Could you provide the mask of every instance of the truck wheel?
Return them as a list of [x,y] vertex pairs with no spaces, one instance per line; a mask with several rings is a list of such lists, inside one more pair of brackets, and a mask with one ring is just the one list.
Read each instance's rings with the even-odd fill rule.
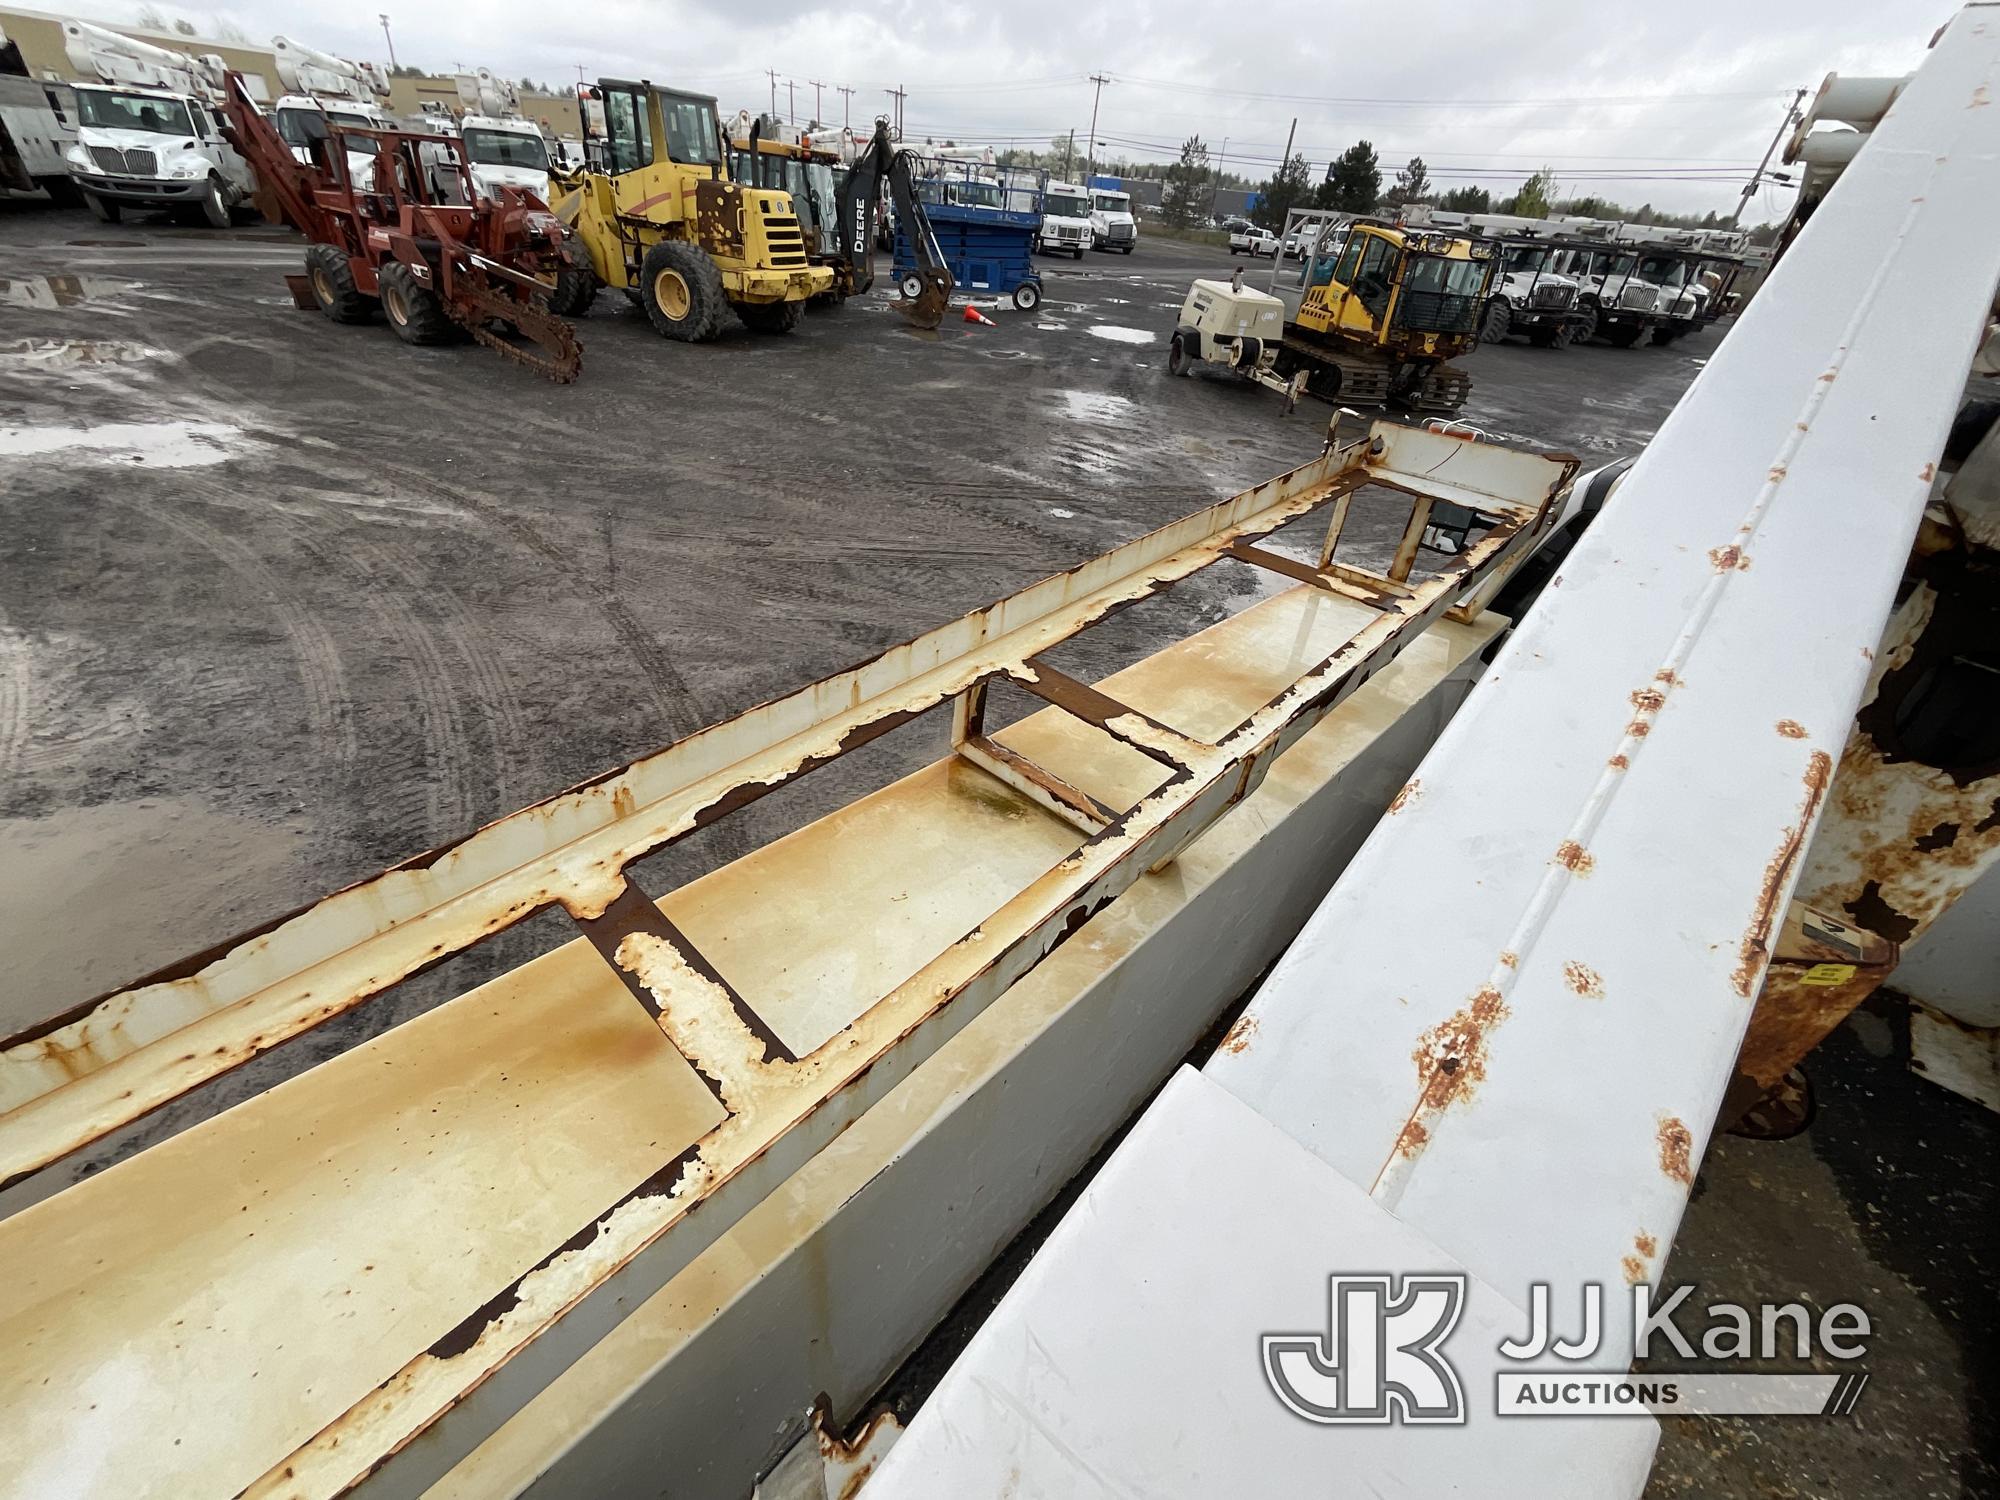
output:
[[1573,342],[1588,343],[1595,337],[1598,329],[1599,315],[1595,304],[1585,303],[1570,321]]
[[111,223],[119,223],[123,212],[120,204],[103,198],[96,194],[85,191],[83,195],[87,205],[95,217],[102,222]]
[[1574,335],[1575,325],[1567,320],[1550,329],[1537,329],[1530,334],[1531,343],[1536,347],[1547,349],[1563,349],[1568,347]]
[[346,255],[337,247],[325,243],[309,246],[306,256],[307,275],[314,297],[325,317],[337,323],[355,324],[368,321],[376,305],[376,300],[358,290]]
[[1484,312],[1479,332],[1480,341],[1486,343],[1499,343],[1507,337],[1511,328],[1511,308],[1504,299],[1496,297],[1490,300]]
[[1083,258],[1085,252],[1083,248],[1079,246],[1072,251],[1073,258],[1079,261]]
[[1135,244],[1128,243],[1120,247],[1122,253],[1128,256],[1131,255],[1136,247]]
[[704,342],[717,337],[727,303],[719,271],[712,260],[698,247],[677,241],[662,241],[647,251],[641,266],[641,293],[648,318],[657,332],[667,337],[689,342]]
[[1650,336],[1650,343],[1657,347],[1665,347],[1673,342],[1678,335],[1676,330],[1666,326],[1653,329]]
[[231,214],[227,195],[219,177],[211,175],[207,182],[204,193],[198,205],[201,218],[210,228],[228,228],[231,224]]
[[898,286],[899,293],[905,300],[915,300],[921,296],[925,288],[924,279],[914,271],[903,275]]
[[1039,282],[1027,281],[1017,287],[1012,295],[1013,304],[1020,311],[1032,311],[1041,301],[1041,288]]
[[1167,368],[1171,376],[1189,376],[1194,360],[1184,344],[1183,335],[1176,333],[1171,340]]
[[737,303],[733,305],[736,316],[748,328],[755,332],[767,334],[790,334],[803,318],[804,302],[796,300],[780,302],[759,304]]
[[556,285],[548,300],[548,310],[557,316],[565,318],[577,318],[586,315],[599,289],[593,270],[588,266],[563,268],[558,271]]
[[399,338],[413,345],[435,345],[451,342],[458,331],[435,292],[419,284],[410,268],[399,261],[384,265],[379,274],[380,299],[385,318]]
[[1629,348],[1635,345],[1645,330],[1642,326],[1614,328],[1605,333],[1604,337],[1614,348]]

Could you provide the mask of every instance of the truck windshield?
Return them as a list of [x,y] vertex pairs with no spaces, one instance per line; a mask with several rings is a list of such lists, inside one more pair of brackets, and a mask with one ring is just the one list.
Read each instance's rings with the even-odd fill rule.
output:
[[998,208],[1003,206],[1004,194],[999,184],[975,179],[952,183],[948,189],[950,201],[960,205]]
[[1130,197],[1122,193],[1099,193],[1094,195],[1093,202],[1095,209],[1100,212],[1111,213],[1130,213]]
[[1505,270],[1512,272],[1525,272],[1530,273],[1542,270],[1547,262],[1550,252],[1548,247],[1518,246],[1507,249],[1504,265]]
[[1456,260],[1433,256],[1411,256],[1405,275],[1405,292],[1428,292],[1467,297],[1479,294],[1485,271],[1484,263],[1470,260]]
[[472,162],[484,165],[522,168],[543,172],[549,171],[549,155],[547,145],[538,134],[501,131],[488,128],[469,128],[462,133],[467,156]]
[[192,136],[194,132],[186,104],[180,99],[84,89],[77,90],[78,117],[81,125],[111,129],[124,129],[164,135]]
[[1045,196],[1044,212],[1050,216],[1083,218],[1088,216],[1090,210],[1088,201],[1080,194],[1050,192]]

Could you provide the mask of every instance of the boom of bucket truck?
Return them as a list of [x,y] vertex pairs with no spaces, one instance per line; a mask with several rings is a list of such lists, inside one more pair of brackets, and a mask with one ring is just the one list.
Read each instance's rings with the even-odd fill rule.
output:
[[517,87],[484,67],[455,75],[455,82],[463,113],[457,124],[480,195],[492,198],[501,185],[522,189],[547,201],[552,153],[541,127],[521,113]]

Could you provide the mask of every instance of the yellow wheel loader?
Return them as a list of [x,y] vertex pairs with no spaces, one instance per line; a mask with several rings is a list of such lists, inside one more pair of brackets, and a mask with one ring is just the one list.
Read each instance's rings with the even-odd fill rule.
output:
[[640,82],[603,80],[586,93],[585,113],[594,129],[600,108],[604,133],[590,143],[593,165],[550,177],[550,207],[588,254],[596,282],[623,290],[643,307],[657,332],[693,343],[715,338],[729,310],[754,331],[780,333],[794,329],[809,298],[832,289],[834,272],[811,263],[790,195],[734,182],[729,179],[716,100]]
[[1330,235],[1311,253],[1297,317],[1286,324],[1275,372],[1285,381],[1304,373],[1309,393],[1353,405],[1399,404],[1424,412],[1456,412],[1471,390],[1469,374],[1449,361],[1474,349],[1494,265],[1492,245],[1370,219],[1357,219]]

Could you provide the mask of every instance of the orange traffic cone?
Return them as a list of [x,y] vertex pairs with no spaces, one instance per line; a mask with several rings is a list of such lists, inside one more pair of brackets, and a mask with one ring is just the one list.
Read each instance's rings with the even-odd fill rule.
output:
[[971,304],[966,304],[963,321],[970,323],[981,324],[989,326],[998,326],[995,322]]

